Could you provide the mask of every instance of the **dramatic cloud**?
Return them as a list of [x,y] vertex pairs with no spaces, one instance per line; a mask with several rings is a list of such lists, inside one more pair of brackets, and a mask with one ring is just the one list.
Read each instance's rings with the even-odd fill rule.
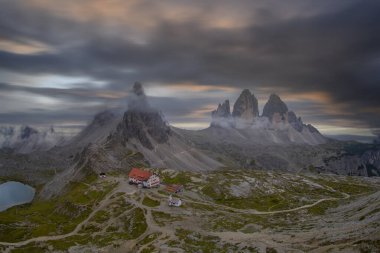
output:
[[[194,128],[207,126],[209,119],[208,109],[225,99],[235,100],[241,88],[249,88],[258,96],[261,109],[270,93],[278,93],[307,122],[313,123],[331,134],[345,128],[342,134],[370,134],[380,129],[380,46],[380,3],[368,0],[328,1],[291,0],[285,1],[155,1],[151,0],[111,1],[88,1],[2,0],[0,12],[0,72],[0,76],[1,123],[15,124],[30,119],[30,123],[41,122],[55,124],[86,122],[95,111],[104,108],[125,109],[127,93],[135,80],[144,82],[147,93],[173,124]],[[21,100],[30,95],[30,106]]]

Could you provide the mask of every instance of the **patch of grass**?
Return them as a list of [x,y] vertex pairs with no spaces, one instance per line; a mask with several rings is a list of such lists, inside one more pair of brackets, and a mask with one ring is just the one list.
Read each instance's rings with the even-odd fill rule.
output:
[[158,211],[152,211],[152,215],[154,220],[157,224],[161,226],[165,226],[165,223],[169,222],[173,222],[182,220],[182,217],[176,216],[174,216],[170,214],[164,212]]
[[80,231],[80,233],[94,233],[100,231],[100,228],[96,225],[92,223],[86,223],[88,224],[84,225]]
[[177,229],[175,233],[179,240],[180,241],[170,241],[171,246],[178,247],[182,248],[185,252],[203,252],[207,253],[216,252],[223,252],[221,253],[230,252],[234,252],[237,250],[237,246],[227,243],[223,243],[219,237],[215,236],[207,235],[203,235],[199,233],[183,229]]
[[274,211],[277,209],[279,210],[289,208],[294,206],[294,203],[292,202],[292,198],[284,197],[285,194],[281,194],[253,195],[246,197],[238,197],[229,195],[224,191],[220,189],[214,189],[217,187],[210,185],[208,185],[202,188],[202,193],[212,198],[215,203],[238,209],[255,209],[261,211],[267,211],[271,208],[275,207]]
[[380,208],[375,208],[377,209],[374,209],[366,214],[360,217],[359,219],[360,221],[365,219],[365,218],[374,214],[380,212]]
[[71,236],[61,240],[56,240],[47,242],[55,249],[53,250],[65,251],[69,249],[71,247],[77,245],[85,245],[89,244],[92,240],[91,236],[87,234],[85,235],[77,235]]
[[310,214],[315,215],[324,215],[328,209],[337,207],[338,206],[338,202],[333,200],[327,200],[329,201],[324,201],[318,204],[307,209]]
[[139,245],[144,245],[148,244],[152,242],[156,239],[158,238],[158,236],[162,233],[153,233],[151,234],[150,234],[146,236],[141,240],[139,241]]
[[266,253],[278,253],[276,252],[278,251],[273,248],[268,247],[267,249],[266,247]]
[[160,201],[152,199],[147,196],[145,196],[142,202],[143,205],[150,207],[156,207],[160,205]]
[[162,173],[161,176],[163,178],[163,182],[167,183],[168,184],[181,184],[185,185],[192,182],[191,178],[191,174],[188,172],[181,172],[183,171],[179,172],[174,176],[172,178],[170,175],[166,173]]
[[155,248],[153,245],[148,245],[148,246],[144,248],[141,252],[142,253],[149,253],[154,252]]
[[91,219],[90,221],[97,222],[95,223],[101,224],[105,222],[111,218],[110,212],[109,212],[105,210],[99,210],[99,211],[95,213],[95,214]]
[[337,181],[332,180],[328,180],[324,178],[319,178],[315,180],[319,183],[319,184],[327,186],[339,192],[345,193],[351,195],[357,195],[361,194],[374,192],[376,190],[373,186],[369,185],[360,184],[349,178],[347,179],[340,179]]
[[48,251],[48,249],[47,245],[39,245],[35,243],[30,243],[26,245],[21,247],[16,248],[11,251],[13,253],[24,253],[28,252],[33,253],[38,253]]
[[207,226],[213,231],[237,231],[240,229],[249,222],[247,219],[243,219],[239,216],[232,215],[228,215],[223,213],[216,213],[210,217],[209,218],[210,222],[204,224]]
[[355,242],[355,245],[357,245],[361,253],[367,253],[378,252],[378,251],[380,248],[380,240],[362,240]]
[[135,208],[129,213],[124,221],[124,229],[128,234],[128,239],[133,239],[137,238],[146,231],[147,227],[147,225],[143,209],[139,208]]
[[245,246],[240,250],[243,252],[258,253],[259,253],[259,250],[257,248],[250,246]]

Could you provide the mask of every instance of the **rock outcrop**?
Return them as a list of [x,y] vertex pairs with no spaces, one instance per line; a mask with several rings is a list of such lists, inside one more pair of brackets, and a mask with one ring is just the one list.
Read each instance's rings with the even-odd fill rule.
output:
[[304,125],[301,119],[301,117],[297,117],[295,113],[293,111],[289,111],[287,114],[287,118],[290,125],[299,132],[302,132]]
[[107,110],[102,112],[101,112],[95,115],[94,119],[92,123],[92,124],[100,126],[104,126],[108,124],[108,123],[116,118],[116,114],[114,112]]
[[241,94],[235,103],[233,109],[232,116],[236,118],[239,118],[248,121],[253,121],[254,118],[259,116],[258,106],[258,102],[255,96],[247,89],[245,89]]
[[136,82],[133,87],[133,92],[129,98],[128,109],[125,113],[122,120],[117,127],[117,134],[125,144],[130,139],[134,138],[141,142],[143,146],[149,149],[154,149],[152,142],[163,143],[167,142],[171,134],[171,130],[167,123],[163,118],[160,112],[151,107],[148,102],[141,84],[142,83]]
[[264,107],[262,116],[266,117],[273,121],[273,119],[280,120],[285,120],[288,109],[287,105],[283,102],[279,96],[275,94],[272,94],[267,102]]
[[29,138],[33,135],[38,134],[38,130],[35,129],[29,126],[23,126],[20,131],[21,131],[20,136],[22,140],[24,140]]
[[212,117],[215,118],[227,118],[231,117],[230,106],[229,100],[225,100],[224,103],[218,105],[218,108],[216,110],[212,111]]

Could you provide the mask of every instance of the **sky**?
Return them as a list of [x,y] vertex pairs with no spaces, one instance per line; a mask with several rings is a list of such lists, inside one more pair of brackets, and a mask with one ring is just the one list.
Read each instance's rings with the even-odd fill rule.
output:
[[380,2],[373,0],[348,0],[342,1],[320,0],[269,0],[263,1],[231,0],[130,0],[64,0],[0,0],[0,125],[56,126],[68,132],[77,132],[98,112],[106,109],[125,110],[128,95],[135,80],[142,82],[153,105],[161,110],[170,124],[189,129],[206,128],[210,122],[210,112],[227,98],[233,103],[244,88],[250,89],[259,100],[260,112],[271,93],[276,93],[307,123],[312,123],[325,135],[352,135],[372,137],[380,134]]

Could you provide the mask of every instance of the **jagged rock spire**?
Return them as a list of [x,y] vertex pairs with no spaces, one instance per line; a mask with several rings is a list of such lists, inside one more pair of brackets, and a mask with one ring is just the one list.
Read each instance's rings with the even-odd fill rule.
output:
[[262,116],[268,117],[271,121],[272,119],[274,114],[277,113],[282,117],[288,112],[288,108],[287,106],[281,99],[278,95],[274,94],[272,94],[269,99],[267,103],[265,105],[263,109],[263,113]]
[[151,111],[152,109],[149,104],[142,85],[140,82],[135,82],[133,86],[131,94],[128,97],[128,110],[133,111]]
[[161,144],[167,142],[171,133],[171,129],[158,110],[150,106],[141,83],[137,82],[133,85],[132,92],[128,99],[128,109],[124,114],[123,119],[117,127],[117,131],[114,135],[117,140],[121,140],[124,144],[130,139],[136,139],[145,147],[149,149],[154,149],[154,142]]
[[145,96],[145,93],[141,83],[139,82],[135,82],[133,86],[133,90],[132,88],[134,94],[138,96]]
[[219,117],[228,118],[231,116],[230,107],[230,105],[229,100],[225,100],[222,104],[219,104],[217,109],[213,111],[212,112],[212,117],[215,118]]
[[258,106],[258,102],[255,96],[247,89],[245,89],[241,94],[237,100],[234,105],[232,116],[237,117],[250,121],[259,116]]

